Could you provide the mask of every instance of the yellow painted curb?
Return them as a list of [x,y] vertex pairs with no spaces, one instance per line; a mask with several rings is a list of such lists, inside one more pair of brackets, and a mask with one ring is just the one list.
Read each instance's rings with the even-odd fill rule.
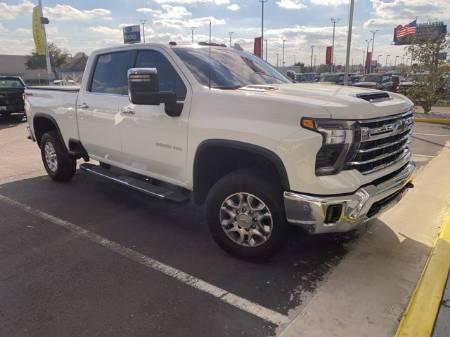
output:
[[407,308],[398,327],[395,337],[427,337],[431,336],[445,286],[450,267],[450,207],[447,211],[440,233],[436,241],[420,278],[413,293]]
[[416,116],[415,121],[416,122],[434,123],[441,124],[450,124],[450,118],[423,118],[421,117],[417,118]]

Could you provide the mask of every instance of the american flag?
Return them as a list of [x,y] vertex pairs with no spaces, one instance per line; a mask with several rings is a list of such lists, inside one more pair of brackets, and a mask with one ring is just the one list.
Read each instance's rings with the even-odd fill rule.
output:
[[416,34],[417,28],[417,24],[415,19],[414,21],[413,21],[407,25],[401,26],[401,25],[397,27],[396,32],[397,38],[401,38],[412,35]]

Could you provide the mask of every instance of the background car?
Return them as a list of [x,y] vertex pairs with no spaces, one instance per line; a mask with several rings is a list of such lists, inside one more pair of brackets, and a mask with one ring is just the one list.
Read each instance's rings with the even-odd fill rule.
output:
[[23,96],[25,87],[25,83],[23,81],[20,77],[10,76],[0,76],[0,115],[7,116],[13,113],[18,113],[25,114],[24,107],[24,103]]
[[395,92],[398,90],[400,79],[398,75],[389,74],[371,73],[373,74],[368,74],[362,77],[359,82],[352,84],[357,87],[385,90]]

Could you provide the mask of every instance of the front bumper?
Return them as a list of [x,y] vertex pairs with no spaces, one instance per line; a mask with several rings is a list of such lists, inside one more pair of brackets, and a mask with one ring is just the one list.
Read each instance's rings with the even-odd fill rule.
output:
[[384,181],[362,187],[352,194],[335,196],[315,196],[291,192],[284,192],[284,200],[286,216],[288,222],[301,226],[310,233],[314,234],[334,232],[345,232],[355,228],[396,204],[403,196],[408,189],[413,186],[412,181],[415,170],[414,162],[410,162],[395,175]]

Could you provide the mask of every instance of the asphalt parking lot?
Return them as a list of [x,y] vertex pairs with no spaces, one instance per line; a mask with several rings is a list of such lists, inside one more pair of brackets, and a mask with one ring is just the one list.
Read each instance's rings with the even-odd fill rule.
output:
[[[209,235],[202,210],[187,204],[171,204],[152,199],[79,171],[69,184],[56,184],[44,174],[37,146],[25,138],[25,124],[14,120],[5,120],[0,117],[0,275],[0,336],[273,336],[279,324],[285,324],[364,233],[365,229],[351,235],[329,235],[309,237],[296,228],[292,228],[288,248],[271,261],[247,262],[229,256],[216,246]],[[411,148],[420,172],[442,149],[450,139],[450,126],[419,123],[415,127]]]

